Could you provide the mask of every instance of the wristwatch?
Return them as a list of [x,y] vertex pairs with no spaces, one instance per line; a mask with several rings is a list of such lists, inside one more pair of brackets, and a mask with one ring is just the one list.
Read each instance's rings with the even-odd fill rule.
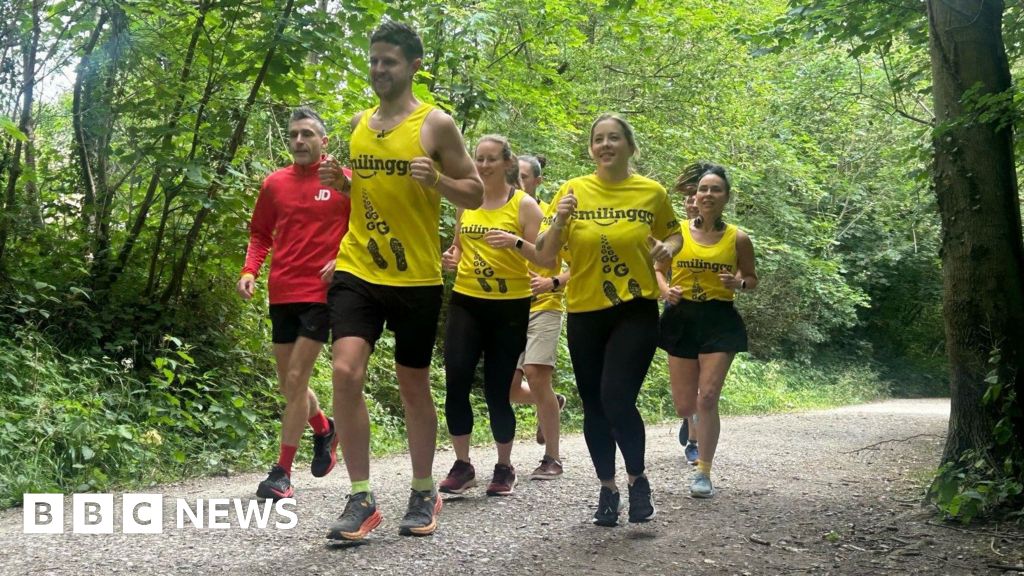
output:
[[515,244],[515,248],[521,250],[524,244],[524,240],[521,238],[517,238]]
[[560,287],[560,283],[561,284],[559,279],[557,276],[551,278],[553,284],[551,292],[557,291]]

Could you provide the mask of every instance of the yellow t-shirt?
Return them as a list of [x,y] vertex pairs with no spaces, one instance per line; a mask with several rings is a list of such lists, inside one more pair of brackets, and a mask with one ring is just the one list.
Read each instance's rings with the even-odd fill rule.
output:
[[736,236],[738,228],[734,225],[728,223],[721,239],[713,245],[702,245],[694,240],[688,225],[683,227],[683,246],[672,262],[671,286],[679,288],[683,299],[694,301],[721,300],[726,301],[734,301],[735,292],[725,286],[717,274],[722,273],[736,274],[737,266]]
[[680,228],[664,187],[649,178],[634,174],[619,182],[612,183],[601,180],[596,174],[571,179],[563,185],[553,199],[548,209],[549,219],[555,215],[559,201],[571,188],[577,199],[577,209],[568,226],[567,247],[572,279],[566,288],[567,308],[570,313],[600,310],[637,298],[657,299],[659,292],[647,241],[649,235],[661,241],[678,232]]
[[531,295],[526,260],[516,248],[493,248],[484,239],[485,233],[491,230],[500,230],[522,237],[523,232],[519,220],[519,206],[526,194],[521,190],[516,190],[508,201],[500,208],[488,210],[483,208],[463,211],[460,219],[459,234],[462,253],[457,270],[453,291],[478,298],[500,300],[526,298]]
[[[561,286],[558,290],[551,292],[543,293],[535,296],[530,309],[531,313],[541,311],[551,311],[562,312],[564,307],[564,291],[565,287]],[[544,277],[553,277],[561,274],[563,261],[563,255],[564,251],[560,251],[556,256],[555,266],[552,268],[541,268],[530,262],[527,261],[528,269],[536,275]],[[543,201],[538,199],[538,205],[540,206],[542,213],[547,214],[549,210],[549,204]],[[541,230],[545,229],[549,224],[549,217],[545,216],[541,226]]]
[[384,132],[372,131],[367,123],[377,108],[364,111],[351,137],[349,164],[352,170],[351,202],[352,206],[348,232],[343,238],[337,259],[336,270],[348,272],[370,283],[394,286],[424,286],[441,284],[439,221],[440,215],[440,193],[432,188],[422,186],[411,177],[409,164],[414,157],[429,156],[421,145],[420,135],[423,122],[434,107],[424,102],[394,129]]

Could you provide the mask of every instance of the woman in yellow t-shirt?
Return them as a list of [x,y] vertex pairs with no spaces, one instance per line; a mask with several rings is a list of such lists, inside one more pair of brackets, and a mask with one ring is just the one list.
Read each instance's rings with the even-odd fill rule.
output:
[[683,247],[671,262],[671,285],[665,296],[669,304],[662,318],[659,344],[669,355],[670,378],[674,400],[680,414],[697,414],[696,425],[699,456],[690,491],[693,497],[708,498],[714,495],[710,472],[720,433],[718,403],[727,373],[736,353],[747,350],[747,334],[743,321],[733,305],[736,292],[754,289],[758,285],[752,241],[745,232],[722,220],[722,212],[730,197],[730,184],[724,168],[710,164],[699,180],[695,200],[700,213],[683,228]]
[[498,456],[492,479],[485,492],[491,496],[512,494],[518,479],[510,460],[516,424],[509,398],[510,386],[520,352],[525,348],[532,290],[526,260],[540,263],[533,245],[543,216],[536,201],[509,181],[518,182],[518,164],[506,138],[495,135],[481,137],[475,156],[477,170],[484,184],[483,204],[477,209],[460,211],[457,218],[455,242],[442,256],[443,268],[456,270],[456,278],[448,309],[444,357],[446,378],[445,413],[457,460],[438,488],[443,492],[459,494],[476,485],[475,470],[470,461],[470,443],[473,421],[470,393],[479,361],[484,358],[484,393]]
[[[676,180],[673,191],[683,195],[684,199],[687,220],[691,220],[699,216],[699,210],[696,204],[696,190],[700,178],[709,164],[702,162],[697,162],[687,166]],[[680,444],[684,447],[684,457],[688,464],[695,465],[699,455],[698,445],[696,437],[696,429],[694,425],[693,413],[685,413],[678,397],[672,396],[677,414],[682,420],[678,436]],[[665,311],[669,310],[671,305],[668,301],[667,295],[670,289],[670,280],[666,270],[662,270],[656,263],[655,268],[662,300],[666,302]]]
[[537,242],[542,258],[550,260],[565,244],[573,278],[566,288],[568,345],[583,408],[585,438],[601,487],[594,523],[604,526],[616,526],[620,510],[620,497],[616,481],[615,446],[622,452],[629,483],[629,521],[644,522],[655,516],[649,480],[645,476],[645,426],[635,403],[657,346],[658,288],[652,262],[671,259],[681,245],[680,229],[664,186],[632,172],[629,159],[638,151],[632,127],[618,115],[599,115],[591,127],[589,149],[596,166],[595,173],[566,181],[554,198],[547,214],[552,222]]

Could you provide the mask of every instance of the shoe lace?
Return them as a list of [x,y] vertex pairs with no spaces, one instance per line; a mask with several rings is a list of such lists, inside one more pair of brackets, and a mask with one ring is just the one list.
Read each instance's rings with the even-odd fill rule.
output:
[[420,491],[412,490],[408,504],[405,518],[407,519],[424,515],[429,515],[429,511],[433,506],[431,499],[433,495],[432,491]]
[[360,505],[365,501],[366,496],[362,494],[349,494],[345,508],[339,518],[340,519],[355,517],[360,516]]

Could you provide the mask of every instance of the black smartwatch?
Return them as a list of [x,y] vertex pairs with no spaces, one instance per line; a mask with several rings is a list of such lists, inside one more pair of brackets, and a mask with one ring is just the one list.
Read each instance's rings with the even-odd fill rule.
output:
[[553,284],[552,288],[552,292],[556,291],[560,288],[560,284],[561,284],[559,279],[557,276],[551,278]]
[[515,247],[517,250],[521,250],[524,244],[524,240],[521,238],[517,238],[515,243]]

